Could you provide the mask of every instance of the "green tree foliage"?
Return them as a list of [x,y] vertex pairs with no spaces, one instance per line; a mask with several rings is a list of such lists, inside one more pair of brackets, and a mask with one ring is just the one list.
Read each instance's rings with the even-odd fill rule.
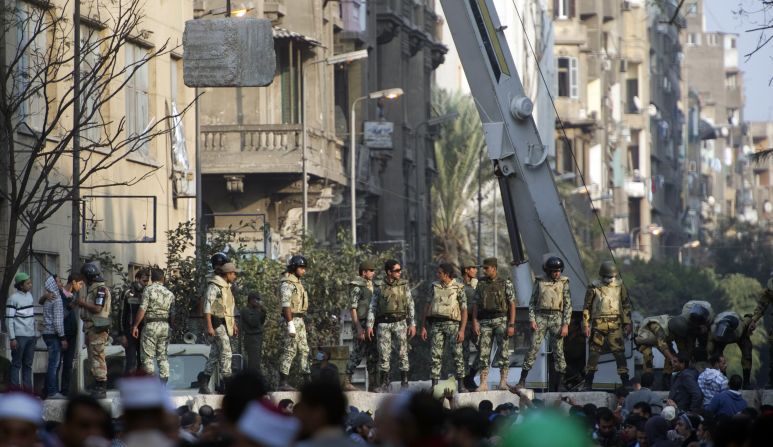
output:
[[[433,234],[435,241],[435,258],[440,261],[458,262],[460,255],[467,255],[472,253],[470,237],[474,232],[470,223],[473,219],[476,207],[472,206],[478,189],[479,156],[484,149],[484,140],[478,112],[471,97],[436,89],[433,93],[433,106],[439,115],[457,112],[458,116],[453,122],[444,125],[435,144],[435,156],[437,175],[432,190],[433,203],[434,207]],[[486,166],[490,168],[490,163],[486,159]]]
[[732,220],[728,220],[720,223],[719,235],[709,247],[710,261],[715,267],[717,273],[723,275],[739,273],[756,279],[763,284],[767,282],[773,263],[773,239],[765,228]]

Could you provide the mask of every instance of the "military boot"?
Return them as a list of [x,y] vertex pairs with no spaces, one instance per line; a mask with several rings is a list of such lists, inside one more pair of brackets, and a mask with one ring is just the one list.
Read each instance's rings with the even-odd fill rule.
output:
[[169,378],[167,377],[160,377],[160,381],[165,385],[169,384],[168,383]]
[[106,399],[106,381],[96,381],[93,386],[90,395],[95,399]]
[[557,376],[555,386],[555,392],[561,392],[565,391],[563,384],[564,373],[562,372],[557,372],[556,374]]
[[346,376],[342,385],[342,390],[345,391],[358,391],[358,387],[357,389],[351,382],[352,378],[352,375],[346,375]]
[[390,376],[389,372],[385,371],[380,371],[380,376],[381,382],[380,386],[376,388],[375,392],[380,393],[390,393]]
[[509,368],[505,367],[501,368],[500,369],[500,380],[498,385],[498,389],[501,390],[505,390],[509,389],[507,381],[508,378]]
[[380,374],[381,374],[378,370],[368,375],[368,392],[377,393],[380,385]]
[[437,385],[439,380],[437,379],[431,378],[431,389],[434,393],[435,388]]
[[296,391],[296,389],[289,384],[287,375],[285,374],[280,373],[279,376],[279,382],[278,391]]
[[198,393],[201,394],[211,394],[211,390],[209,388],[209,383],[211,376],[203,373],[199,375],[198,386],[199,386]]
[[457,378],[457,392],[460,393],[464,393],[468,392],[467,388],[465,387],[463,379],[459,378],[458,380]]
[[302,384],[305,385],[310,383],[311,381],[311,375],[310,373],[306,373],[302,375]]
[[743,383],[743,389],[746,390],[750,390],[752,389],[750,381],[750,377],[751,371],[750,369],[743,369],[742,371]]
[[409,385],[408,375],[408,371],[401,371],[401,389],[408,389]]
[[467,390],[470,391],[475,391],[478,387],[474,380],[476,373],[477,375],[477,370],[474,368],[470,368],[469,372],[464,378],[464,384]]
[[594,371],[590,371],[586,373],[584,386],[583,390],[586,391],[592,391],[593,387],[593,382],[595,374],[595,372]]
[[525,383],[529,370],[523,369],[522,369],[521,373],[517,386],[522,387],[520,388],[525,388]]
[[476,391],[483,392],[485,392],[489,390],[488,384],[488,380],[489,370],[487,369],[483,369],[480,373],[480,384],[477,389]]
[[630,378],[628,374],[629,373],[621,373],[620,376],[622,384],[621,386],[626,389],[629,388],[630,384]]

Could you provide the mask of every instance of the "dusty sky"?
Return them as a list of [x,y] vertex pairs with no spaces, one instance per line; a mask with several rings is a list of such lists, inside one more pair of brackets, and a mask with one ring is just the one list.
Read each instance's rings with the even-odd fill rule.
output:
[[[756,48],[758,40],[762,37],[763,41],[773,35],[773,29],[767,30],[764,35],[759,32],[747,32],[747,30],[755,28],[765,21],[765,17],[760,13],[762,0],[704,0],[705,10],[705,24],[708,31],[719,31],[735,33],[739,34],[739,50],[740,68],[744,72],[745,96],[744,121],[773,121],[773,84],[769,84],[773,78],[773,39],[762,49],[749,58],[744,56]],[[773,9],[769,9],[768,18],[773,24]],[[737,12],[744,10],[749,12],[743,15]]]

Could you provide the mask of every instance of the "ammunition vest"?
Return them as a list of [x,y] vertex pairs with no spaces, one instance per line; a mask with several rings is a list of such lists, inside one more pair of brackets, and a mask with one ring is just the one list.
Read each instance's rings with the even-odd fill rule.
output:
[[537,306],[539,310],[559,311],[563,310],[563,302],[564,290],[568,285],[568,278],[562,276],[556,281],[544,278],[538,278],[537,282],[539,289],[538,301]]
[[350,284],[352,289],[359,286],[360,294],[356,308],[358,319],[362,320],[367,318],[370,304],[373,293],[373,283],[371,280],[370,282],[361,277],[356,277]]
[[377,317],[386,316],[407,316],[407,308],[410,298],[409,299],[410,292],[408,288],[408,282],[405,280],[400,280],[392,284],[385,282],[380,286],[380,298],[377,309],[378,313]]
[[471,308],[474,303],[475,292],[478,282],[478,278],[472,278],[468,283],[464,283],[460,281],[460,282],[464,287],[468,309]]
[[86,302],[90,304],[96,304],[98,295],[102,292],[103,296],[102,310],[98,313],[93,313],[83,308],[81,310],[81,317],[83,321],[93,322],[95,318],[100,319],[109,319],[110,317],[112,305],[111,298],[111,294],[104,282],[96,282],[87,287]]
[[506,295],[506,279],[497,276],[493,281],[487,278],[480,280],[477,288],[479,295],[479,304],[484,312],[495,313],[506,313],[509,307]]
[[432,290],[432,300],[428,317],[438,317],[455,321],[461,321],[461,309],[457,298],[460,291],[464,286],[455,281],[451,281],[446,287],[440,282],[434,282]]
[[208,287],[214,287],[218,289],[219,299],[214,301],[211,306],[211,316],[219,318],[224,318],[226,325],[226,329],[229,336],[233,336],[233,330],[235,321],[234,316],[235,300],[232,293],[230,284],[218,274],[208,278]]
[[293,313],[305,314],[308,308],[308,296],[303,285],[298,277],[290,273],[285,273],[280,282],[284,283],[285,282],[290,283],[293,287],[294,292],[293,293],[290,300],[290,305],[292,309]]
[[601,282],[595,281],[592,286],[595,294],[591,310],[591,318],[610,317],[617,317],[622,316],[621,308],[622,292],[622,283],[618,280],[614,280],[609,284],[605,284]]

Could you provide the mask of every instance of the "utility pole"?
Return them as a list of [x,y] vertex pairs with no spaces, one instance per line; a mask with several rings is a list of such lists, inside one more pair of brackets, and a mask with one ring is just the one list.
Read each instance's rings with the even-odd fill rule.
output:
[[74,41],[73,45],[74,51],[73,82],[73,117],[72,162],[72,178],[73,184],[72,188],[71,229],[71,273],[75,273],[79,271],[80,257],[80,121],[80,60],[81,56],[80,39],[80,1],[74,1],[73,21],[74,27]]
[[477,264],[480,265],[482,261],[481,240],[482,208],[482,160],[483,146],[479,149],[478,160],[478,192],[477,197],[478,205],[477,228]]

